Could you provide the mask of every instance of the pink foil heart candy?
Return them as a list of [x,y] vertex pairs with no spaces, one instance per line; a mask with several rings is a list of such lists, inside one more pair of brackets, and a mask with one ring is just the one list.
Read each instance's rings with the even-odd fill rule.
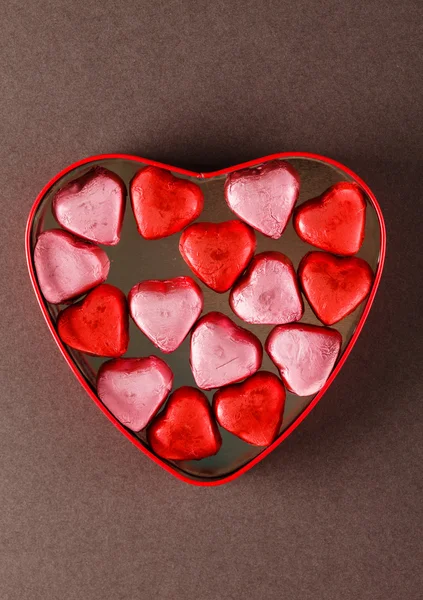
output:
[[277,239],[281,236],[288,222],[299,194],[300,184],[299,176],[295,169],[286,161],[274,160],[254,168],[247,168],[236,171],[228,175],[224,187],[225,199],[231,210],[240,218],[266,236]]
[[89,241],[106,245],[116,245],[120,239],[120,235],[125,208],[126,190],[124,183],[116,174],[102,167],[95,167],[80,177],[70,182],[58,191],[54,197],[52,211],[59,224],[70,232],[80,236]]
[[108,275],[110,263],[106,253],[100,248],[90,243],[82,241],[66,231],[54,229],[43,232],[38,238],[34,251],[34,262],[38,280],[42,294],[47,301],[54,304],[58,304],[81,295],[89,290],[105,281]]
[[123,425],[136,432],[140,431],[145,428],[160,409],[171,390],[173,381],[173,373],[164,361],[154,356],[143,358],[134,358],[116,359],[108,361],[101,366],[97,378],[97,392],[103,403]]
[[190,362],[195,381],[200,388],[205,389],[216,388],[240,381],[253,374],[260,368],[262,360],[262,347],[258,338],[249,331],[238,326],[226,316],[217,312],[210,312],[199,320],[192,333],[191,342]]
[[164,281],[151,280],[142,282],[134,286],[131,290],[128,297],[130,314],[138,327],[159,349],[166,353],[173,352],[181,344],[200,315],[203,308],[203,295],[198,285],[189,277],[179,277]]
[[300,396],[307,396],[317,393],[323,386],[330,374],[338,357],[342,342],[342,336],[338,331],[325,327],[303,324],[290,324],[275,327],[266,340],[265,348],[271,359],[280,370],[280,374],[288,390]]
[[303,313],[303,303],[294,268],[290,260],[284,255],[278,252],[269,251],[256,255],[251,262],[245,273],[237,282],[231,292],[229,301],[232,309],[240,318],[249,323],[256,324],[282,324],[300,320]]

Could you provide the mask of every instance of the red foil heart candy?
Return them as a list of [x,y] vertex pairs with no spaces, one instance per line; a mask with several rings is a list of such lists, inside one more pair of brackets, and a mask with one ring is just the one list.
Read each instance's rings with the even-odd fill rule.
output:
[[249,331],[238,326],[226,316],[217,312],[210,312],[199,320],[192,333],[191,342],[190,363],[196,384],[203,389],[211,389],[237,382],[253,374],[260,368],[262,360],[262,347],[258,338]]
[[125,353],[129,344],[128,323],[128,313],[125,295],[117,288],[108,284],[103,284],[88,293],[84,299],[77,303],[68,307],[59,314],[57,321],[57,327],[58,333],[63,342],[76,349],[89,354],[108,357],[119,357]]
[[326,251],[340,255],[351,255],[357,253],[361,246],[364,238],[364,233],[366,213],[366,201],[357,183],[341,182],[332,186],[319,197],[307,201],[297,208],[294,213],[293,222],[296,232],[303,241]]
[[54,304],[58,304],[81,295],[106,280],[110,266],[110,262],[104,250],[90,243],[82,241],[66,231],[55,229],[43,232],[39,236],[34,251],[34,264],[41,292],[47,301]]
[[300,396],[306,396],[315,394],[321,389],[329,376],[339,355],[342,342],[342,336],[338,331],[324,327],[304,324],[290,324],[275,327],[269,335],[266,341],[265,348],[271,359],[279,369],[282,378],[288,390]]
[[214,455],[220,450],[222,440],[209,403],[203,392],[191,387],[182,387],[175,391],[170,397],[164,409],[154,420],[147,431],[147,439],[153,451],[163,458],[170,460],[199,460]]
[[193,182],[176,177],[168,171],[154,166],[148,166],[140,170],[131,181],[130,192],[132,207],[139,233],[146,239],[159,239],[173,234],[180,231],[186,226],[199,217],[203,209],[204,203],[204,196],[200,187]]
[[256,324],[281,324],[301,320],[304,308],[294,268],[290,260],[284,255],[278,252],[269,251],[256,255],[251,262],[246,272],[237,282],[231,292],[229,301],[232,309],[240,318],[249,323]]
[[277,376],[271,373],[263,371],[257,373],[242,383],[229,386],[216,392],[213,399],[213,408],[218,422],[222,427],[238,437],[251,444],[258,446],[266,446],[272,443],[278,434],[282,423],[286,395],[284,387]]
[[224,188],[225,198],[230,209],[241,219],[265,235],[272,238],[277,239],[281,236],[287,224],[299,194],[300,186],[299,176],[295,169],[286,161],[274,160],[254,168],[248,168],[235,171],[227,176]]
[[122,180],[114,173],[102,167],[95,167],[80,177],[68,183],[57,192],[54,198],[52,208],[55,218],[62,227],[73,233],[93,242],[108,245],[115,245],[119,242],[125,208],[126,188]]
[[100,367],[97,378],[97,393],[103,403],[119,421],[133,431],[138,432],[146,427],[162,406],[171,390],[173,382],[173,373],[164,361],[154,356],[139,358],[114,359],[106,362]]
[[366,297],[369,293],[373,282],[373,273],[367,262],[360,258],[352,257],[339,258],[325,252],[309,252],[301,261],[298,271],[299,279],[304,292],[312,309],[321,322],[327,325],[332,325],[351,313]]
[[198,285],[189,277],[179,277],[163,281],[152,280],[141,282],[133,287],[128,295],[130,313],[135,323],[146,336],[160,349],[166,353],[173,352],[181,344],[200,315],[203,308],[203,295]]
[[238,277],[246,267],[254,254],[256,243],[255,234],[251,228],[237,220],[220,223],[197,223],[190,226],[182,233],[179,246],[182,257],[198,278],[210,288],[217,292],[222,293],[228,291]]

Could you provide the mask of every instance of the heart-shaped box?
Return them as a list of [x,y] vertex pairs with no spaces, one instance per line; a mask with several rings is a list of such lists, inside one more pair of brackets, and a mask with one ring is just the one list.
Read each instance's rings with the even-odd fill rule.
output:
[[[231,481],[259,462],[291,434],[323,396],[336,377],[352,349],[367,318],[381,278],[385,254],[386,234],[382,212],[374,195],[366,184],[352,171],[334,160],[310,153],[293,152],[276,154],[214,172],[197,173],[131,155],[111,154],[90,157],[69,166],[55,176],[40,192],[31,210],[26,229],[25,242],[28,267],[33,287],[42,312],[56,342],[73,373],[91,398],[115,426],[145,454],[168,471],[185,482],[203,486],[217,485]],[[60,307],[46,302],[41,292],[34,264],[34,249],[38,236],[44,231],[58,227],[52,215],[52,201],[58,190],[94,166],[104,167],[121,177],[129,190],[129,184],[139,169],[148,165],[159,167],[200,186],[204,194],[204,209],[198,221],[224,222],[236,218],[224,200],[224,186],[227,175],[241,169],[251,169],[276,160],[286,160],[299,174],[302,186],[296,208],[307,200],[321,196],[329,187],[340,181],[356,182],[365,196],[367,213],[364,241],[357,255],[368,262],[374,273],[372,288],[366,300],[351,313],[333,326],[341,333],[343,341],[340,356],[331,374],[322,388],[315,395],[302,397],[287,391],[283,419],[279,434],[273,442],[265,448],[250,445],[221,428],[223,443],[219,452],[214,456],[197,461],[178,462],[165,460],[156,455],[149,446],[145,432],[135,433],[120,423],[101,401],[96,392],[96,374],[106,359],[87,355],[66,346],[61,340],[55,327]],[[126,294],[141,280],[194,276],[178,251],[180,233],[157,240],[146,240],[138,234],[133,214],[127,205],[120,241],[117,245],[104,247],[111,261],[111,266],[107,282],[118,287]],[[174,389],[187,385],[195,386],[189,363],[189,338],[173,353],[164,355],[130,322],[130,343],[126,357],[161,356],[174,372]],[[302,258],[308,253],[317,249],[304,242],[295,232],[291,217],[283,234],[279,239],[271,239],[258,232],[256,253],[268,251],[280,252],[289,257],[296,270]],[[251,331],[264,343],[274,325],[249,325],[239,319],[231,310],[229,303],[229,293],[217,294],[199,282],[204,294],[204,313],[218,311],[227,315],[237,324]],[[305,309],[301,322],[313,325],[321,324],[304,298]],[[278,374],[278,369],[264,352],[262,370]],[[213,396],[212,392],[205,392],[211,402]]]

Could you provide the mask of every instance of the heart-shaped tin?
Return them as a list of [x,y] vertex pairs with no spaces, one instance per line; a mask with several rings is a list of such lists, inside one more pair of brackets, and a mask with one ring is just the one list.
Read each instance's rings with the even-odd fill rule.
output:
[[[25,239],[27,261],[32,284],[43,315],[54,338],[69,366],[87,393],[114,425],[147,456],[180,479],[198,485],[217,485],[233,480],[259,462],[290,435],[323,396],[336,377],[354,345],[367,318],[381,278],[385,254],[386,236],[382,212],[374,195],[366,184],[348,168],[331,159],[308,153],[294,152],[276,154],[214,172],[198,173],[130,155],[112,154],[89,157],[66,168],[54,177],[39,194],[31,210],[28,220]],[[259,169],[274,161],[286,161],[298,173],[300,181],[300,193],[294,208],[300,207],[303,202],[321,196],[333,185],[341,181],[353,182],[360,187],[366,201],[366,221],[363,242],[357,256],[367,261],[375,275],[369,295],[354,311],[333,326],[342,336],[341,352],[332,372],[321,389],[312,396],[298,396],[287,390],[282,424],[275,440],[266,447],[253,446],[220,427],[222,447],[216,454],[200,460],[174,461],[161,458],[149,445],[146,430],[136,433],[118,421],[98,397],[96,390],[96,377],[99,369],[108,359],[81,353],[64,344],[58,335],[56,318],[65,305],[47,303],[41,292],[34,261],[34,251],[37,240],[43,231],[59,228],[52,211],[53,201],[57,191],[96,167],[106,169],[115,174],[125,183],[128,194],[135,176],[141,169],[149,166],[161,168],[179,178],[197,184],[204,194],[204,209],[196,222],[222,223],[236,218],[225,200],[225,183],[229,175],[245,169]],[[112,264],[106,283],[118,287],[126,296],[139,281],[154,280],[168,280],[178,277],[196,277],[178,251],[181,232],[159,239],[147,240],[138,233],[136,221],[128,201],[119,243],[112,246],[103,246]],[[131,319],[129,348],[124,357],[139,358],[157,356],[169,366],[174,375],[173,391],[185,386],[196,386],[190,366],[190,335],[186,338],[176,350],[168,354],[163,353],[145,336]],[[275,240],[255,230],[257,244],[256,253],[278,252],[287,256],[297,271],[301,259],[308,253],[316,250],[297,235],[294,229],[291,216],[281,237]],[[249,324],[237,317],[231,309],[229,302],[229,292],[218,294],[196,279],[204,296],[204,314],[217,311],[227,316],[237,325],[250,331],[264,344],[275,325]],[[322,325],[303,297],[304,309],[300,324]],[[278,368],[264,352],[261,370],[279,375]],[[203,391],[210,403],[216,390]]]

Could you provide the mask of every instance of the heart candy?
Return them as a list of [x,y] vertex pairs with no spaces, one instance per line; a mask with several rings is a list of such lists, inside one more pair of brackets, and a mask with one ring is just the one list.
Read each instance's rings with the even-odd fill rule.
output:
[[119,358],[108,361],[100,367],[97,377],[97,393],[103,403],[119,421],[133,431],[138,432],[146,427],[162,406],[171,390],[173,382],[173,373],[164,361],[154,356],[142,358]]
[[190,365],[197,385],[203,389],[211,389],[237,382],[253,374],[260,368],[262,360],[262,346],[257,337],[249,331],[237,326],[229,317],[217,312],[210,312],[200,319],[193,330],[191,338]]
[[254,168],[243,169],[230,173],[226,179],[224,189],[225,199],[230,209],[241,219],[268,237],[278,239],[284,231],[298,197],[300,188],[300,181],[299,176],[295,169],[286,161],[274,160]]
[[108,357],[119,357],[125,353],[129,342],[127,305],[125,295],[117,288],[108,284],[102,284],[87,294],[85,298],[63,310],[58,316],[56,323],[59,336],[63,342],[75,349],[89,354]]
[[203,209],[204,203],[204,196],[200,187],[191,181],[176,177],[168,171],[154,166],[148,166],[139,170],[130,183],[130,192],[132,207],[138,230],[143,237],[151,240],[166,237],[180,231],[186,226],[199,217]]
[[284,387],[277,376],[268,372],[260,371],[242,383],[229,386],[217,391],[213,398],[213,408],[218,422],[222,427],[238,437],[251,444],[258,446],[266,446],[272,443],[278,434],[282,424],[286,393]]
[[163,458],[170,460],[199,460],[216,454],[222,445],[221,437],[212,412],[211,407],[205,395],[200,391],[194,388],[186,386],[178,389],[171,395],[164,409],[153,421],[147,431],[148,441],[153,451]]
[[45,231],[39,235],[34,251],[34,263],[39,285],[44,298],[50,303],[59,304],[83,294],[106,280],[110,266],[110,262],[104,250],[90,243],[82,241],[66,231],[55,229]]
[[59,224],[67,230],[86,239],[96,243],[107,245],[115,245],[119,242],[125,208],[126,188],[121,178],[114,173],[102,167],[95,167],[76,179],[68,183],[57,192],[53,200],[52,211]]
[[309,252],[301,261],[298,271],[299,279],[303,290],[312,309],[321,322],[327,325],[332,325],[351,313],[366,297],[369,293],[373,282],[373,273],[367,262],[360,258],[354,257],[348,257],[340,258],[324,252]]
[[210,288],[217,292],[222,293],[228,291],[246,267],[253,256],[256,245],[256,239],[253,230],[248,226],[236,220],[219,223],[196,223],[190,226],[182,233],[179,246],[182,257],[197,277]]
[[246,322],[254,324],[281,324],[301,320],[304,308],[294,268],[290,260],[284,255],[278,252],[269,251],[256,255],[251,262],[245,274],[240,278],[231,291],[229,301],[231,307],[235,314]]
[[203,295],[198,285],[189,277],[178,277],[173,279],[164,281],[150,280],[139,283],[132,288],[128,297],[130,314],[138,327],[159,349],[166,353],[173,352],[181,344],[200,315],[203,308]]
[[269,335],[265,344],[265,348],[271,359],[278,368],[282,379],[288,390],[300,396],[307,396],[317,393],[323,386],[330,374],[339,355],[343,338],[340,333],[333,329],[300,323],[276,326]]
[[319,197],[307,201],[297,208],[294,213],[293,222],[296,232],[303,241],[326,251],[340,255],[351,255],[357,253],[363,243],[366,214],[366,201],[358,185],[354,183],[341,182],[332,186]]

